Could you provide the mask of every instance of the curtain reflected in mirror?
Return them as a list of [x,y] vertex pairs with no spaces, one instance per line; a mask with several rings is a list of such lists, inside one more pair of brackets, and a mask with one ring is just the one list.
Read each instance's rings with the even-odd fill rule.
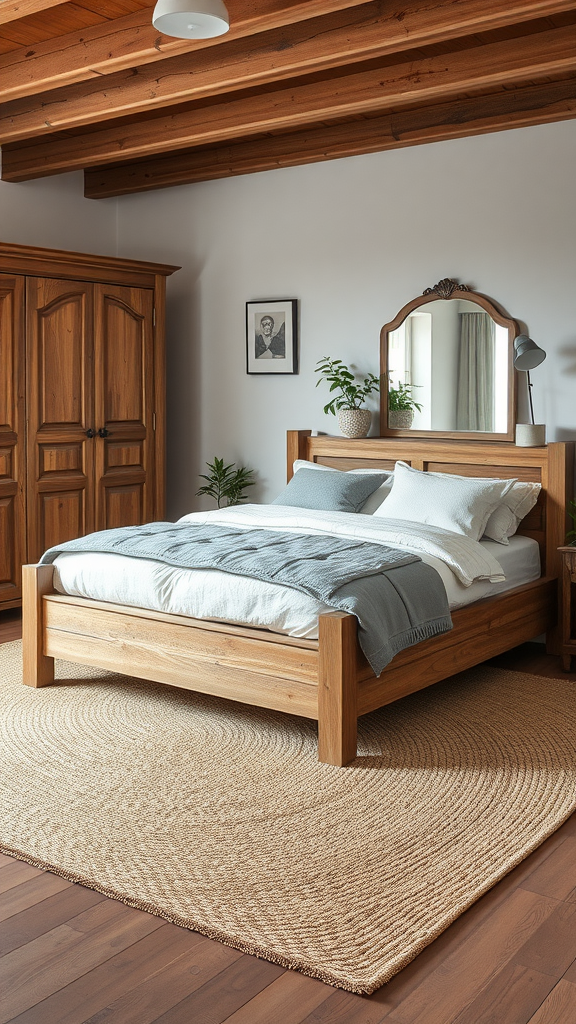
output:
[[[396,330],[389,332],[387,360],[389,397],[389,425],[417,430],[481,432],[505,433],[508,428],[508,392],[509,330],[494,321],[490,315],[471,299],[440,300],[430,301],[412,310]],[[400,384],[408,385],[412,408],[404,412],[404,421],[395,420],[400,414],[392,411],[398,404],[393,392]]]

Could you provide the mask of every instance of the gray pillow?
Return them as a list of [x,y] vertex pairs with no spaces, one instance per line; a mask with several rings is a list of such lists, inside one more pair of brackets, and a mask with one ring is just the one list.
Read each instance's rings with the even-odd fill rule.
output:
[[364,504],[366,500],[382,483],[382,473],[352,475],[336,470],[319,473],[313,470],[301,468],[293,477],[287,486],[271,504],[293,506],[317,510],[351,512],[357,512]]

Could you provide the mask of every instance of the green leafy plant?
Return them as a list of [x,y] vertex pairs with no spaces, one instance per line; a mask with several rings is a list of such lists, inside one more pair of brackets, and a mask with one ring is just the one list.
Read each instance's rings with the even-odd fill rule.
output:
[[330,392],[339,391],[324,407],[324,412],[334,414],[340,409],[360,409],[364,400],[370,393],[379,391],[380,385],[379,378],[370,372],[360,383],[356,378],[353,372],[339,359],[332,359],[324,356],[318,363],[315,371],[321,375],[316,385],[317,386],[324,381],[328,383]]
[[391,382],[388,389],[388,407],[391,411],[415,409],[421,411],[423,406],[414,400],[411,393],[413,388],[419,385],[411,385],[400,382],[396,387]]
[[196,491],[196,496],[207,495],[216,500],[218,509],[222,507],[222,503],[225,498],[228,506],[237,505],[246,498],[245,489],[255,484],[253,478],[253,471],[243,467],[236,468],[236,463],[225,465],[223,459],[215,457],[212,463],[208,462],[206,464],[210,470],[209,474],[200,474],[201,478],[208,482]]
[[[572,500],[568,503],[570,507],[567,509],[567,513],[575,527],[576,527],[576,501]],[[568,541],[571,546],[576,546],[576,528],[568,532],[566,536],[566,540]]]

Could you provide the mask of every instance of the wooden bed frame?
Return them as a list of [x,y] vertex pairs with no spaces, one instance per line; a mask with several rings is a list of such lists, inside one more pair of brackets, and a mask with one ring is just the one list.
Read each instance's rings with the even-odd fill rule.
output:
[[543,574],[537,581],[477,602],[453,613],[454,630],[419,644],[397,655],[377,679],[359,650],[355,617],[338,611],[320,616],[318,641],[291,638],[261,629],[238,627],[53,593],[51,565],[23,567],[23,641],[24,683],[38,687],[53,683],[55,657],[311,718],[318,720],[318,755],[321,762],[339,766],[348,764],[356,755],[357,717],[463,670],[546,632],[550,652],[557,653],[559,547],[563,544],[567,528],[566,503],[573,495],[574,442],[554,443],[541,448],[519,448],[509,443],[381,438],[358,440],[324,436],[312,437],[309,431],[291,431],[288,435],[288,479],[296,457],[343,469],[367,467],[392,468],[398,457],[421,470],[491,477],[513,477],[542,483],[542,491],[537,505],[518,531],[536,539],[541,547]]

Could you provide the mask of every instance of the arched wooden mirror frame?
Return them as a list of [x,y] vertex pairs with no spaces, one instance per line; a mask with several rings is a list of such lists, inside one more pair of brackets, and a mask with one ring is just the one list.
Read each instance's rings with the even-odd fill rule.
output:
[[[513,364],[513,341],[521,332],[517,321],[507,316],[504,310],[488,297],[450,279],[445,278],[405,305],[393,320],[383,326],[380,336],[381,395],[380,412],[380,435],[385,436],[430,437],[501,442],[506,441],[513,442],[515,429],[517,406],[517,377]],[[496,323],[508,330],[508,377],[507,428],[506,432],[497,432],[393,428],[388,426],[388,335],[397,329],[414,310],[439,299],[449,301],[457,299],[473,301],[489,314]]]

